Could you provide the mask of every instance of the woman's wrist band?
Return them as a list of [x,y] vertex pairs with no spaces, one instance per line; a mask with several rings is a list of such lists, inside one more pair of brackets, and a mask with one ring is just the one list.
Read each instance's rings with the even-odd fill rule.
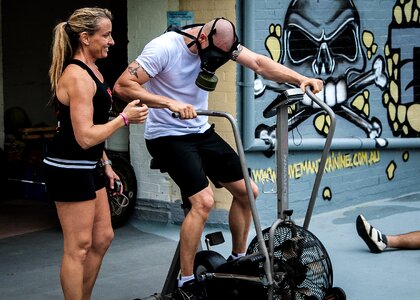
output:
[[125,126],[128,126],[129,125],[129,121],[126,114],[122,112],[122,113],[119,114],[123,119]]
[[101,160],[101,167],[105,167],[107,165],[112,166],[112,161],[108,159],[106,160]]

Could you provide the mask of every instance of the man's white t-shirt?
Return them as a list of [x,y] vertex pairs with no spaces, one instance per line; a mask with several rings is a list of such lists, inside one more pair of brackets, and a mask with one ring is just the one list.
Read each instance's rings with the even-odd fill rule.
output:
[[[191,52],[188,48],[184,41],[183,36],[175,32],[167,32],[149,42],[136,60],[152,78],[146,83],[145,87],[151,93],[168,97],[175,100],[193,105],[196,110],[206,110],[208,107],[208,92],[203,90],[196,86],[195,81],[200,71],[200,59],[198,55]],[[146,124],[144,137],[147,139],[153,139],[164,136],[177,136],[194,133],[201,133],[205,131],[210,127],[207,116],[199,116],[193,119],[185,120],[174,118],[171,111],[167,109],[150,108]]]

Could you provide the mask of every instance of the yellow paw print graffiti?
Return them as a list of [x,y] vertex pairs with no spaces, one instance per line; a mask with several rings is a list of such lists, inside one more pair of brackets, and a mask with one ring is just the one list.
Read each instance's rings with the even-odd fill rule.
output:
[[366,47],[367,51],[367,56],[369,60],[371,59],[374,54],[376,54],[377,48],[378,50],[378,46],[375,42],[374,44],[374,36],[372,32],[368,31],[364,31],[362,37],[363,45]]
[[403,161],[406,162],[409,160],[409,152],[407,151],[405,151],[402,156]]
[[323,199],[327,201],[331,201],[332,197],[332,192],[330,188],[329,187],[325,187],[323,190],[322,195]]
[[317,115],[314,120],[314,126],[316,130],[320,135],[327,136],[331,123],[331,119],[329,115],[325,113],[321,113]]
[[397,166],[395,162],[393,161],[391,161],[387,167],[386,171],[387,177],[389,181],[393,180]]
[[265,46],[269,53],[271,57],[274,61],[278,62],[280,61],[281,53],[281,45],[280,41],[281,35],[281,25],[279,24],[271,24],[269,27],[269,35],[266,39],[265,42]]
[[293,104],[288,106],[288,116],[291,117],[295,114],[298,108],[296,103]]
[[[389,38],[385,46],[385,55],[389,79],[388,89],[382,95],[383,104],[387,109],[389,123],[394,134],[403,137],[420,137],[420,104],[416,103],[415,99],[402,99],[400,92],[401,72],[402,60],[398,51],[392,48],[392,42]],[[419,27],[420,1],[406,0],[401,0],[396,2],[393,11],[393,20],[392,27],[398,28],[403,26],[417,28]]]
[[[396,162],[392,160],[388,165],[386,169],[386,172],[388,180],[390,181],[394,179],[395,174],[397,167],[397,166]],[[402,158],[403,162],[407,162],[409,159],[409,153],[408,151],[404,151],[402,155]]]
[[351,105],[353,108],[358,110],[368,117],[370,113],[369,97],[369,93],[370,94],[368,90],[366,90],[361,94],[360,94],[355,98],[351,104]]

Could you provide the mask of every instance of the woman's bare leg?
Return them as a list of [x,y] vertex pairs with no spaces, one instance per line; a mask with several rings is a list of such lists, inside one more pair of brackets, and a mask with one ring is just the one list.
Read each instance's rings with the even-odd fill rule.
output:
[[95,204],[95,200],[78,202],[56,202],[56,206],[64,237],[64,247],[60,273],[60,279],[65,300],[78,300],[82,299],[83,289],[84,267],[88,253],[92,243],[92,231],[94,218]]
[[113,239],[114,234],[111,222],[110,210],[106,190],[104,188],[97,192],[97,196],[95,208],[95,216],[93,224],[92,239],[92,244],[86,258],[84,266],[83,289],[83,300],[87,300],[90,299],[102,262],[103,258]]

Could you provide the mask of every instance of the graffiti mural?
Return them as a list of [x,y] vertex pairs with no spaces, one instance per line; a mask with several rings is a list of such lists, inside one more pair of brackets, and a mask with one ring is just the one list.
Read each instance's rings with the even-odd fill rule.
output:
[[[378,47],[371,32],[361,30],[359,13],[352,0],[340,1],[319,0],[321,1],[297,0],[291,2],[287,10],[283,27],[279,24],[270,24],[269,29],[269,34],[264,44],[272,59],[308,76],[323,79],[325,86],[323,92],[316,95],[324,101],[340,116],[362,129],[369,138],[379,138],[382,131],[382,125],[378,118],[370,117],[369,100],[369,92],[366,88],[373,85],[382,90],[386,88],[388,80],[385,68],[385,60],[383,56],[375,56]],[[325,136],[328,131],[328,118],[306,95],[303,101],[294,105],[289,108],[289,122],[291,130],[310,117],[314,116],[313,124],[316,130],[320,135]],[[254,84],[255,98],[261,97],[268,90],[281,91],[289,87],[284,84],[280,84],[257,77]],[[255,136],[268,142],[275,137],[274,126],[270,127],[260,123],[256,128]]]
[[[380,153],[377,149],[373,151],[360,151],[352,153],[331,152],[326,162],[325,169],[325,173],[329,173],[338,170],[349,169],[353,169],[358,167],[369,166],[380,163]],[[288,177],[291,179],[299,179],[303,176],[308,175],[313,175],[317,173],[320,159],[314,160],[307,160],[289,164],[288,169]],[[253,169],[251,173],[254,181],[263,185],[268,184],[271,190],[274,188],[270,186],[275,183],[277,176],[276,171],[270,168],[265,169]]]
[[419,13],[420,9],[420,5],[419,1],[404,0],[406,1],[397,1],[393,9],[392,17],[392,21],[389,27],[388,39],[385,50],[385,54],[390,81],[388,86],[383,95],[383,103],[388,112],[388,121],[394,135],[404,137],[420,137],[420,46],[406,42],[411,37],[420,37],[420,18]]
[[[410,138],[420,138],[420,1],[408,0],[363,1],[352,0],[292,0],[286,3],[277,1],[265,1],[266,9],[259,12],[258,26],[257,33],[258,50],[273,60],[309,77],[323,79],[325,89],[317,96],[332,108],[337,117],[337,127],[335,137],[344,142],[331,152],[326,169],[327,179],[321,189],[321,197],[328,202],[344,201],[351,199],[362,201],[368,196],[398,192],[400,187],[405,187],[400,192],[416,190],[409,183],[415,179],[409,175],[418,169],[418,144]],[[328,134],[331,119],[305,95],[303,101],[288,105],[289,140],[298,151],[292,151],[288,169],[288,177],[292,181],[292,198],[299,203],[305,199],[317,168],[316,150],[306,147],[299,151],[301,142],[307,147],[313,140],[324,138]],[[281,92],[296,86],[270,81],[255,74],[254,85],[254,111],[255,117],[252,135],[267,148],[247,155],[250,160],[254,159],[251,175],[261,188],[262,194],[276,193],[277,179],[274,151],[276,147],[276,117],[264,118],[262,113]],[[347,152],[345,142],[356,146]],[[364,149],[364,143],[372,145]],[[360,139],[360,150],[356,145]],[[395,143],[403,146],[396,148]]]

